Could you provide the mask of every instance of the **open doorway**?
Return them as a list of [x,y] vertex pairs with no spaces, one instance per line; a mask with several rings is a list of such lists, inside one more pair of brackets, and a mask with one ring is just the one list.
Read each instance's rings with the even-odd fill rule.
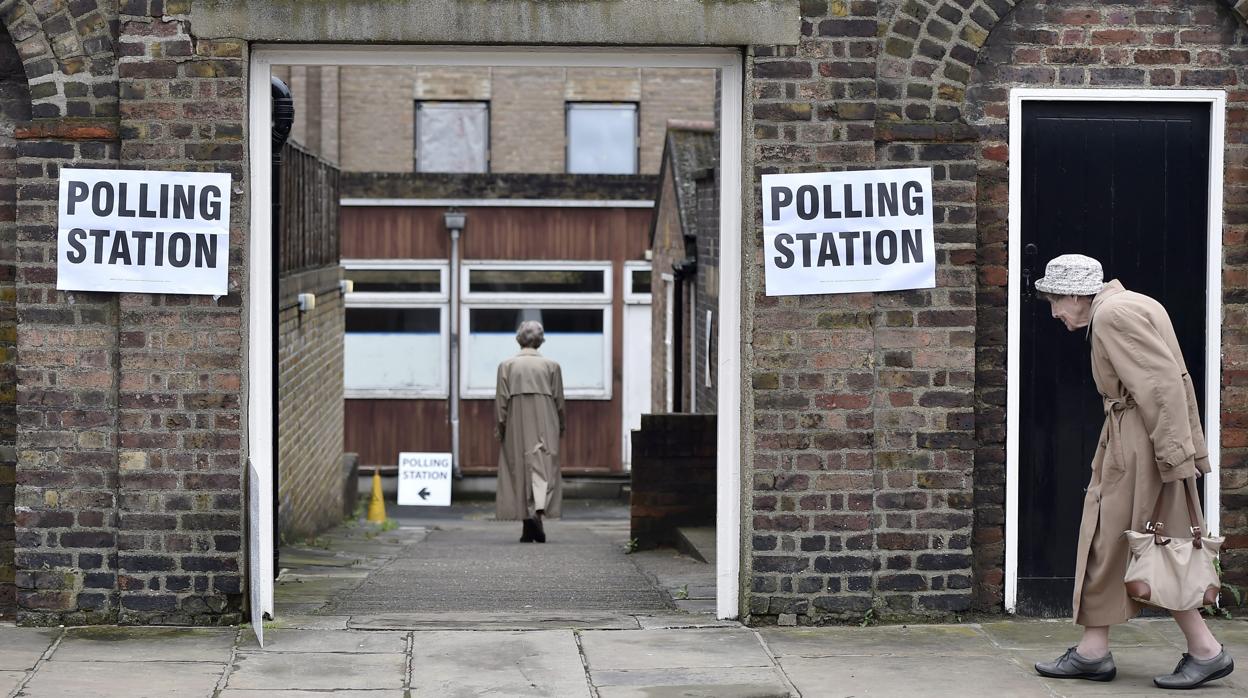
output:
[[[359,454],[362,473],[393,470],[400,451],[453,452],[461,495],[490,492],[498,457],[492,422],[494,368],[511,351],[516,322],[537,318],[547,327],[550,355],[565,366],[569,430],[562,466],[567,485],[591,489],[623,485],[632,464],[631,433],[653,401],[652,361],[638,361],[654,341],[653,324],[641,322],[650,300],[653,187],[638,179],[658,170],[669,118],[702,121],[718,112],[717,252],[733,262],[716,274],[717,316],[697,323],[700,309],[690,304],[687,342],[703,336],[718,349],[690,360],[689,385],[713,382],[722,409],[711,429],[715,514],[714,610],[723,619],[738,615],[739,529],[739,313],[741,58],[736,51],[679,50],[620,53],[587,49],[566,51],[260,47],[252,52],[252,133],[263,133],[269,121],[269,77],[283,73],[323,106],[337,93],[337,117],[304,118],[303,130],[342,167],[342,253],[346,279],[344,365],[346,449]],[[400,526],[441,532],[392,569],[406,583],[432,588],[449,574],[480,580],[480,565],[520,531],[491,522],[492,503],[466,499],[449,510],[415,509],[395,516]],[[272,499],[272,425],[265,423],[274,377],[264,365],[270,344],[267,267],[251,266],[249,425],[253,503]],[[595,559],[591,537],[629,544],[627,508],[565,505],[565,518],[551,533],[565,533],[570,564],[607,572],[637,568],[625,558]],[[253,505],[251,516],[253,608],[272,613],[272,510]],[[505,117],[503,94],[515,100],[554,103],[555,130]],[[270,255],[267,190],[253,189],[251,258]],[[393,105],[382,128],[348,132],[342,116],[384,106]],[[252,182],[269,182],[269,154],[262,139],[254,139]],[[702,113],[681,113],[678,107],[696,82],[707,93]],[[584,603],[635,608],[648,600],[589,594]],[[388,598],[393,612],[393,596],[358,597],[359,609]],[[541,131],[559,134],[555,148],[540,141]],[[621,83],[636,85],[633,97],[612,91]],[[431,559],[440,555],[447,566],[433,576]],[[664,115],[664,81],[678,84],[666,94],[670,115]],[[613,132],[636,134],[623,148]],[[604,589],[602,580],[587,579],[585,590]],[[367,90],[354,96],[344,94],[347,85]]]

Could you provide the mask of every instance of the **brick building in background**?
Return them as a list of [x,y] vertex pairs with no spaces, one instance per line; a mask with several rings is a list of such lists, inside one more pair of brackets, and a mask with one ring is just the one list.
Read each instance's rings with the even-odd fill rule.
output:
[[[346,449],[359,454],[361,467],[396,473],[399,452],[452,452],[451,411],[461,414],[459,468],[468,475],[493,476],[497,461],[492,399],[496,364],[516,350],[512,334],[521,317],[543,320],[548,334],[544,352],[562,363],[569,400],[562,469],[568,476],[621,476],[631,463],[628,435],[649,408],[649,268],[645,253],[665,128],[670,119],[714,118],[715,73],[705,69],[550,68],[353,66],[277,66],[275,75],[290,82],[297,112],[291,139],[344,168],[343,265],[357,292],[346,298]],[[453,265],[443,213],[454,208],[467,214],[459,268]],[[463,369],[457,389],[462,404],[452,408],[451,353],[457,352]],[[450,319],[463,309],[464,339],[458,346],[449,341]],[[466,275],[462,304],[448,289]],[[468,484],[479,489],[494,486],[485,480]]]
[[[525,0],[328,3],[129,0],[114,3],[7,1],[0,13],[26,70],[32,121],[5,111],[16,140],[17,173],[8,179],[19,224],[10,227],[17,321],[16,605],[22,623],[126,622],[219,623],[237,621],[243,605],[247,351],[247,142],[269,134],[248,134],[246,78],[251,41],[742,46],[744,74],[744,258],[720,260],[742,271],[742,420],[741,616],[751,622],[821,622],[862,617],[927,618],[1006,607],[1004,581],[1016,579],[1014,609],[1060,613],[1037,582],[1052,551],[1010,548],[1006,520],[1066,522],[1046,492],[1079,499],[1086,460],[1051,459],[1061,482],[1037,480],[1020,455],[1046,452],[1056,431],[1021,424],[1019,414],[1047,415],[1035,385],[1079,388],[1079,376],[1044,375],[1020,341],[1010,345],[1009,314],[1072,357],[1087,349],[1033,315],[1026,283],[1059,248],[1110,242],[1107,269],[1135,287],[1165,296],[1148,279],[1162,279],[1188,291],[1208,281],[1215,294],[1174,297],[1175,318],[1221,321],[1220,336],[1182,330],[1206,357],[1207,400],[1221,398],[1209,420],[1221,466],[1216,489],[1228,582],[1246,583],[1248,397],[1244,390],[1245,247],[1245,11],[1221,0],[1092,2],[1085,0],[799,0],[544,3]],[[69,162],[82,166],[210,169],[234,175],[230,294],[222,298],[55,292],[55,204],[58,167]],[[756,194],[761,173],[930,165],[936,189],[937,288],[913,292],[795,297],[764,296]],[[1154,227],[1181,230],[1201,216],[1216,222],[1221,257],[1177,271],[1154,273],[1146,265],[1166,255],[1114,256],[1113,249],[1157,249],[1168,242],[1117,238],[1103,198],[1083,217],[1043,218],[1074,207],[1073,191],[1101,191],[1110,173],[1157,172],[1158,148],[1171,148],[1198,183],[1207,176],[1224,203]],[[1106,104],[1010,107],[1011,89],[1171,88],[1170,103],[1202,87],[1225,94],[1226,114],[1139,103],[1113,113]],[[1194,201],[1192,192],[1151,190],[1132,180],[1138,202]],[[1046,175],[1083,151],[1114,167],[1075,166],[1067,179]],[[1010,230],[1010,195],[1020,201],[1021,232]],[[368,101],[399,95],[407,111],[412,91],[368,92]],[[1017,125],[1028,161],[1008,143]],[[1034,212],[1027,201],[1059,201]],[[1010,447],[1011,432],[1033,448]],[[1008,396],[1027,397],[1011,412]],[[1226,141],[1215,141],[1224,114]],[[335,140],[321,125],[321,146]]]

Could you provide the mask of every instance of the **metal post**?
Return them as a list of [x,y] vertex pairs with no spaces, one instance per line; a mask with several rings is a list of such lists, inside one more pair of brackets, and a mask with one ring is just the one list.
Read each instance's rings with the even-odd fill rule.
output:
[[466,214],[452,209],[444,213],[444,222],[450,234],[451,242],[449,311],[450,315],[450,365],[449,398],[453,478],[462,479],[460,440],[459,397],[460,333],[460,263],[459,242],[466,220]]

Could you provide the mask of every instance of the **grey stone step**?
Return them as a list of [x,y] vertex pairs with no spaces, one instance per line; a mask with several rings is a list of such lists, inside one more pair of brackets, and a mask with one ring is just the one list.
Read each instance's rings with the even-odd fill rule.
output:
[[706,526],[702,527],[681,527],[677,528],[676,546],[679,551],[702,562],[714,565],[716,561],[716,530],[714,526]]

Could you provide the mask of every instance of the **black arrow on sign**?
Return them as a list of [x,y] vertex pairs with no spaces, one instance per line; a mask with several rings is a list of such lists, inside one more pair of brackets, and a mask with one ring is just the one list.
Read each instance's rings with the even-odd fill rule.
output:
[[418,493],[422,501],[427,499],[431,494],[426,488],[422,488]]

